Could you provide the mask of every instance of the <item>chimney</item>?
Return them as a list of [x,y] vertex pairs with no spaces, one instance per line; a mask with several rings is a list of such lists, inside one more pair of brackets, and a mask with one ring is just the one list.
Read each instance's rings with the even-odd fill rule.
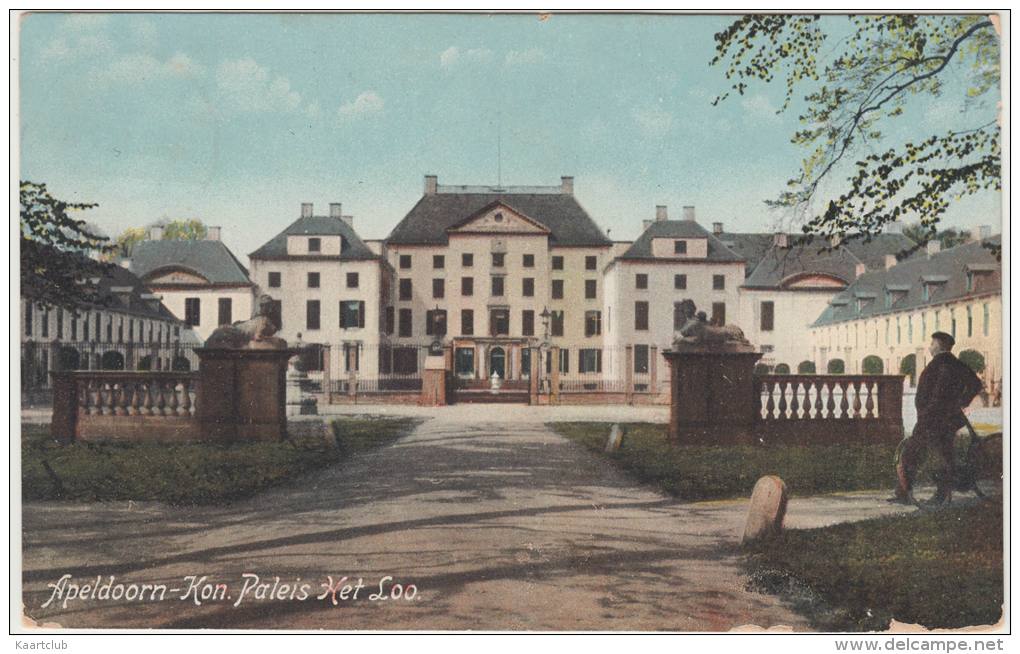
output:
[[653,224],[653,220],[643,220],[642,223],[642,232],[647,231],[649,227]]
[[655,220],[658,221],[664,221],[668,220],[668,207],[665,205],[656,205]]
[[335,218],[342,218],[342,203],[329,203],[329,213],[330,217]]
[[836,248],[840,246],[842,240],[840,235],[836,234],[829,235],[829,243],[831,248]]
[[221,226],[208,226],[206,233],[206,240],[215,241],[221,241]]
[[313,203],[301,203],[301,218],[311,217],[313,214]]
[[855,278],[858,278],[863,275],[866,271],[866,265],[862,262],[858,262],[855,267]]
[[712,225],[713,234],[717,236],[723,234],[724,230],[722,222],[713,222]]
[[561,193],[568,195],[573,195],[574,191],[574,178],[571,176],[561,176]]
[[893,222],[886,223],[884,227],[884,232],[888,234],[903,234],[903,223],[900,221],[891,221]]
[[991,237],[992,235],[992,229],[990,225],[981,225],[978,229],[979,238],[983,241]]
[[774,236],[773,242],[776,247],[784,248],[788,248],[788,234],[784,232],[776,232]]
[[886,254],[885,257],[885,269],[887,270],[895,266],[898,262],[896,256],[893,254]]
[[683,220],[688,221],[696,221],[695,212],[695,206],[683,206]]
[[939,253],[941,250],[941,245],[940,241],[933,239],[928,242],[926,247],[927,249],[927,254],[929,258],[934,255]]
[[154,226],[150,228],[149,240],[156,241],[163,239],[164,228],[161,226]]
[[354,225],[353,222],[355,218],[351,215],[342,215],[341,220],[353,229]]
[[436,175],[425,175],[424,180],[424,195],[433,195],[437,193],[438,179]]

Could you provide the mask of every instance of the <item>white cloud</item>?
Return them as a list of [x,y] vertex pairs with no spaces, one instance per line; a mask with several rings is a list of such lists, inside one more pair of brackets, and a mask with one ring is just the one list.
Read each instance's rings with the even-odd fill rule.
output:
[[672,113],[656,105],[648,107],[636,108],[632,111],[632,116],[640,131],[647,137],[654,138],[663,136],[669,132],[672,128],[674,117]]
[[539,48],[534,47],[522,51],[512,50],[507,53],[505,59],[506,66],[529,65],[543,62],[546,58],[544,51]]
[[745,123],[749,118],[753,121],[762,121],[772,123],[776,123],[780,122],[780,118],[776,113],[777,109],[768,97],[760,94],[750,96],[746,96],[741,101],[741,105],[745,112]]
[[90,77],[94,84],[130,84],[176,78],[192,78],[204,75],[204,68],[185,54],[178,53],[165,61],[161,61],[151,55],[143,54],[126,55],[115,60],[105,67],[91,72]]
[[362,91],[353,101],[342,104],[338,110],[338,115],[343,118],[354,118],[377,113],[382,111],[384,106],[383,98],[374,91]]
[[217,88],[226,106],[235,110],[249,112],[295,111],[301,106],[301,94],[291,89],[289,80],[279,75],[275,75],[249,57],[237,60],[222,61],[217,68],[216,75]]
[[491,50],[485,48],[467,49],[462,49],[456,46],[452,46],[441,52],[439,56],[441,67],[448,69],[452,68],[460,64],[483,63],[491,60],[493,54]]

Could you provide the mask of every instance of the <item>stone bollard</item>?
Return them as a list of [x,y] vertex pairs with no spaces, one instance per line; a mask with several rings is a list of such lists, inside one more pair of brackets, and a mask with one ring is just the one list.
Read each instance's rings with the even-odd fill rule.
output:
[[760,478],[754,487],[752,494],[742,542],[746,544],[760,539],[774,537],[781,532],[786,511],[788,498],[786,484],[777,476],[770,475]]
[[612,426],[605,448],[605,452],[609,453],[617,451],[621,447],[622,441],[622,431],[619,425],[614,423]]

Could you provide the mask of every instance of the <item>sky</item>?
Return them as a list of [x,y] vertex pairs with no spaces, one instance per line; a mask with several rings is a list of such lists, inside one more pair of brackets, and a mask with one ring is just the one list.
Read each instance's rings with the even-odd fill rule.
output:
[[[710,100],[728,87],[721,68],[708,65],[715,51],[713,35],[733,19],[725,16],[471,15],[32,14],[22,19],[20,35],[20,178],[47,184],[55,198],[100,204],[82,216],[111,235],[165,218],[194,218],[222,227],[223,240],[242,260],[298,217],[301,202],[313,202],[322,214],[330,202],[341,202],[363,238],[384,238],[422,195],[424,174],[434,174],[445,184],[557,185],[562,175],[574,176],[578,201],[615,240],[634,240],[659,203],[679,218],[681,205],[694,205],[700,223],[723,222],[728,231],[769,231],[777,221],[763,206],[794,175],[805,152],[788,142],[798,125],[796,106],[777,116],[783,85],[759,85],[714,107]],[[912,104],[879,146],[889,146],[948,127],[977,126],[995,117],[995,108],[962,105],[966,71],[954,70],[942,98]],[[945,226],[1001,225],[1000,194],[988,192],[953,205]]]

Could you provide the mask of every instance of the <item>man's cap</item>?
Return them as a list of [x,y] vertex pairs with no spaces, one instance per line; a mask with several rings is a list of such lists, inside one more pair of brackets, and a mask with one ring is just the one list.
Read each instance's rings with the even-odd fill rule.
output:
[[955,345],[955,340],[952,335],[948,333],[939,331],[932,334],[931,338],[939,341],[947,349],[952,349]]

